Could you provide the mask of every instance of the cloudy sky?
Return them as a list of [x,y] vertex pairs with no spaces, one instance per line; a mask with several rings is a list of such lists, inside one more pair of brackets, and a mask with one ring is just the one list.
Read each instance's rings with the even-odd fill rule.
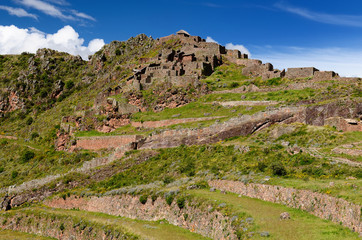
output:
[[198,35],[211,41],[215,41],[230,48],[239,49],[250,54],[254,58],[273,63],[274,66],[281,69],[291,67],[315,66],[321,70],[334,70],[344,76],[362,76],[362,0],[341,1],[331,0],[327,1],[323,0],[304,1],[300,0],[229,0],[217,1],[171,0],[105,1],[33,0],[1,0],[0,5],[0,54],[28,52],[34,52],[39,48],[46,47],[81,55],[85,59],[111,40],[125,40],[142,32],[155,38],[171,34],[183,28],[193,35]]

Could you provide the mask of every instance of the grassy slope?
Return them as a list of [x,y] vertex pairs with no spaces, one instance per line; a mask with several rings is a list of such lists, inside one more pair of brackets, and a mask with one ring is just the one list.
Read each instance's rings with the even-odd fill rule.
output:
[[[253,216],[255,222],[259,227],[258,231],[262,232],[267,231],[271,236],[267,239],[290,240],[307,240],[311,239],[315,240],[352,239],[359,239],[357,234],[352,232],[348,229],[326,220],[323,220],[300,210],[290,208],[277,204],[270,203],[259,200],[246,197],[239,197],[235,194],[230,193],[222,194],[219,192],[210,192],[206,190],[192,190],[191,193],[213,200],[224,202],[228,204],[237,210],[245,212]],[[285,211],[289,212],[291,216],[291,220],[281,221],[279,218],[280,214]],[[254,239],[266,239],[257,235],[256,235]]]
[[54,238],[39,236],[33,234],[29,234],[21,232],[0,229],[0,240],[49,240],[54,239],[52,240],[56,239]]
[[74,210],[54,209],[37,207],[33,210],[59,215],[63,215],[70,216],[82,219],[99,224],[104,226],[119,227],[123,228],[128,231],[139,236],[144,239],[158,239],[163,240],[176,239],[174,240],[208,239],[199,235],[200,234],[193,233],[185,229],[169,224],[165,221],[149,221],[135,220],[127,218],[114,216],[101,213],[88,212],[84,211]]

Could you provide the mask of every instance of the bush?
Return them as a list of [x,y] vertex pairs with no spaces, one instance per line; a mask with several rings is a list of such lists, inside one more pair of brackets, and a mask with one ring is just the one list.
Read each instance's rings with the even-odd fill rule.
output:
[[59,228],[62,232],[65,228],[64,223],[61,223],[61,224]]
[[39,134],[37,132],[33,132],[31,135],[31,140],[32,140],[39,137]]
[[230,85],[231,88],[234,88],[239,87],[239,83],[235,82],[232,82]]
[[69,90],[73,88],[74,86],[74,82],[71,80],[67,81],[65,84],[65,88]]
[[18,176],[18,172],[14,170],[13,172],[12,170],[11,177],[13,179],[14,179]]
[[27,150],[25,150],[22,154],[20,158],[21,163],[26,163],[28,162],[35,157],[35,153],[31,151]]
[[273,175],[281,176],[285,176],[287,173],[287,172],[283,164],[279,162],[276,162],[272,164],[270,168],[271,168]]
[[177,204],[180,209],[183,209],[185,206],[185,197],[183,196],[179,197],[177,200]]
[[34,118],[31,117],[27,118],[26,123],[27,125],[31,125],[33,123],[33,119]]
[[170,206],[172,203],[174,199],[174,195],[170,194],[171,195],[167,195],[166,198],[166,203]]
[[145,204],[146,204],[146,203],[148,199],[148,195],[141,195],[139,199],[140,203]]

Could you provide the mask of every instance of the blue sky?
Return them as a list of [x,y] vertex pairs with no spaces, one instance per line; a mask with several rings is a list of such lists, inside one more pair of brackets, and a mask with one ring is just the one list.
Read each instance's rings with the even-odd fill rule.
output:
[[198,35],[204,38],[211,38],[219,43],[244,50],[243,46],[251,53],[251,57],[270,62],[279,68],[310,66],[314,66],[322,70],[334,70],[345,76],[362,76],[362,1],[358,0],[340,1],[332,0],[328,1],[322,0],[305,1],[297,0],[239,0],[207,1],[183,0],[173,1],[169,0],[109,1],[29,0],[1,0],[0,5],[0,53],[15,53],[25,51],[33,52],[40,47],[49,47],[75,54],[80,54],[83,58],[97,50],[105,43],[115,40],[125,40],[140,33],[144,33],[155,38],[171,34],[181,29],[186,29],[191,35]]

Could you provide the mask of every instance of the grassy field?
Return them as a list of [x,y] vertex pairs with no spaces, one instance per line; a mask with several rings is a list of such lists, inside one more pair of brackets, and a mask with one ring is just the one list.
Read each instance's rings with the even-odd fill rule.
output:
[[[267,239],[290,240],[336,240],[359,239],[357,232],[353,234],[350,230],[339,225],[326,220],[323,220],[300,210],[289,208],[284,206],[246,197],[239,197],[235,194],[230,193],[222,194],[219,192],[211,192],[207,190],[192,190],[190,193],[212,200],[223,202],[233,207],[237,211],[243,211],[253,216],[256,225],[259,227],[257,231],[262,232],[269,232],[271,236]],[[281,213],[286,211],[291,215],[291,219],[287,220],[281,221],[279,217]],[[254,239],[265,239],[265,238],[256,233]]]
[[97,213],[84,211],[74,210],[53,209],[47,208],[35,208],[36,210],[46,212],[44,213],[59,214],[84,219],[91,222],[94,222],[103,226],[110,226],[121,227],[130,232],[141,237],[143,239],[167,240],[172,239],[177,240],[210,239],[189,231],[180,227],[175,226],[170,224],[165,221],[149,221],[135,220],[127,218],[114,216],[101,213]]
[[39,236],[32,234],[24,233],[15,231],[7,230],[0,229],[0,240],[55,240],[55,238],[54,238]]

